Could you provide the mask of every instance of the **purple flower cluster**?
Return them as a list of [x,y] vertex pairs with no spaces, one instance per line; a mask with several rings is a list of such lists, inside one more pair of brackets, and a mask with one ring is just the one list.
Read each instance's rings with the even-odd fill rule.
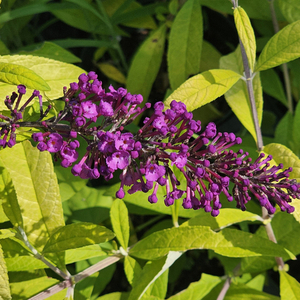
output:
[[[184,103],[172,101],[169,108],[165,110],[163,102],[155,103],[152,115],[144,120],[143,125],[135,135],[127,131],[125,127],[152,105],[146,103],[143,108],[137,106],[143,102],[142,95],[132,95],[123,88],[115,90],[111,85],[106,93],[95,72],[79,75],[79,83],[70,83],[70,89],[64,88],[65,107],[56,118],[40,122],[38,127],[42,128],[42,132],[34,133],[32,137],[40,151],[47,151],[55,153],[56,158],[60,159],[62,167],[71,167],[72,174],[82,178],[95,179],[102,176],[107,180],[112,179],[116,171],[121,170],[120,187],[116,194],[117,198],[124,198],[126,189],[130,195],[138,191],[151,192],[148,198],[150,203],[158,202],[157,192],[160,185],[165,188],[164,204],[168,206],[172,205],[175,200],[183,198],[182,204],[185,209],[198,209],[202,208],[213,216],[217,216],[221,207],[220,194],[224,193],[229,202],[235,199],[239,208],[246,210],[246,204],[251,198],[251,193],[271,215],[276,211],[271,203],[276,203],[282,211],[292,212],[294,208],[288,204],[293,199],[300,197],[300,185],[295,181],[288,178],[292,168],[282,171],[282,165],[270,167],[271,155],[266,158],[261,154],[253,164],[247,154],[240,150],[236,153],[228,149],[234,145],[241,144],[242,140],[231,133],[218,133],[214,123],[210,123],[201,132],[201,122],[193,120],[193,114],[187,111]],[[5,136],[8,126],[13,138],[14,127],[25,125],[20,122],[22,109],[18,110],[18,104],[11,112],[12,118],[0,117],[5,121],[1,131]],[[79,146],[78,136],[82,137],[87,143],[86,152],[80,160],[76,150]],[[179,189],[178,173],[184,178],[185,188]],[[232,196],[229,191],[229,182],[234,184]],[[22,94],[19,88],[19,96],[13,94],[12,98],[20,98]],[[35,95],[42,99],[35,90]],[[41,112],[41,117],[46,114]]]

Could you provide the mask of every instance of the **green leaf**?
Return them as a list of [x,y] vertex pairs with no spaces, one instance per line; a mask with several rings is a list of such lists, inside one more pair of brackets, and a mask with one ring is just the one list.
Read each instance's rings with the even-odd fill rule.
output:
[[181,299],[190,300],[199,300],[203,298],[205,296],[217,285],[222,281],[219,277],[210,275],[203,273],[202,272],[201,277],[201,278],[198,282],[194,282],[189,285],[188,288],[169,298],[166,300],[183,300]]
[[283,15],[287,21],[291,23],[299,20],[300,18],[300,4],[298,0],[279,0],[278,3],[278,4]]
[[[30,55],[14,55],[10,56],[0,56],[0,63],[6,63],[20,65],[31,70],[44,79],[51,89],[50,91],[44,91],[45,94],[50,100],[59,98],[63,96],[63,87],[68,86],[72,82],[78,82],[78,76],[85,71],[76,66],[58,61],[42,57],[38,57]],[[4,83],[0,83],[0,93],[3,95],[11,95],[12,92],[17,90],[16,88]],[[0,104],[0,110],[8,110],[3,101]],[[27,94],[31,93],[27,90]]]
[[293,133],[293,127],[294,117],[292,113],[288,111],[287,111],[285,115],[282,117],[277,126],[275,130],[275,138],[276,142],[286,146],[292,149],[293,147],[293,137],[292,139]]
[[278,100],[284,105],[287,107],[287,101],[285,93],[283,88],[282,83],[278,75],[273,69],[269,69],[262,72],[260,74],[263,90],[265,93],[273,97]]
[[284,271],[279,271],[280,275],[280,292],[281,300],[295,300],[299,299],[300,291],[300,283],[294,278],[288,274]]
[[277,163],[276,164],[282,163],[284,168],[286,169],[290,167],[294,168],[290,174],[289,178],[293,179],[293,178],[297,180],[299,183],[300,177],[300,161],[298,157],[288,148],[280,144],[272,143],[267,145],[263,148],[263,151],[273,156],[273,160]]
[[131,248],[129,254],[136,257],[144,259],[156,259],[165,255],[170,251],[183,251],[195,249],[210,249],[221,255],[231,257],[236,257],[259,256],[263,255],[270,256],[281,256],[286,255],[284,248],[266,239],[242,231],[230,229],[224,229],[217,233],[213,232],[209,227],[203,226],[185,226],[183,227],[167,229],[154,233],[151,235],[140,241]]
[[124,261],[124,270],[128,281],[132,286],[135,277],[136,278],[140,278],[140,274],[141,276],[142,269],[138,262],[133,258],[129,256],[125,256]]
[[105,242],[114,238],[114,234],[108,229],[103,226],[100,226],[95,224],[82,222],[82,223],[66,225],[55,232],[50,238],[44,248],[43,253],[52,253],[59,252],[70,249],[73,249],[89,245],[97,244]]
[[1,277],[0,284],[0,295],[1,300],[10,300],[11,298],[10,290],[9,285],[7,270],[6,265],[4,258],[2,249],[0,244],[0,279]]
[[257,61],[255,68],[255,72],[273,68],[284,63],[294,60],[300,56],[300,20],[285,27],[272,37],[262,51]]
[[[29,241],[38,251],[41,250],[48,239],[56,230],[64,226],[64,221],[63,214],[57,181],[53,168],[52,158],[49,152],[41,152],[37,149],[31,146],[30,142],[26,141],[16,145],[12,148],[4,149],[0,151],[0,163],[9,173],[14,187],[23,221],[23,227],[27,235]],[[15,209],[16,204],[12,203],[12,209]]]
[[63,48],[52,42],[44,42],[39,48],[34,50],[34,51],[29,52],[25,51],[21,51],[17,54],[22,55],[30,55],[48,58],[51,59],[68,63],[76,63],[81,62],[81,59],[71,53]]
[[127,300],[129,295],[129,293],[125,292],[113,292],[115,293],[110,293],[102,296],[96,299],[99,300]]
[[147,289],[145,293],[141,299],[143,300],[148,298],[149,300],[155,297],[159,299],[165,299],[167,292],[168,284],[169,270],[167,267],[166,271],[161,274]]
[[217,69],[215,70],[210,70],[194,76],[186,81],[167,98],[165,102],[166,106],[169,106],[172,100],[180,101],[186,104],[188,111],[192,111],[216,99],[221,96],[233,86],[242,76],[235,72],[228,70]]
[[161,64],[164,48],[166,27],[167,26],[163,25],[150,35],[151,36],[146,39],[138,50],[134,57],[130,67],[127,79],[127,89],[130,93],[135,94],[142,94],[145,101],[147,100],[154,82],[158,73]]
[[213,230],[217,230],[222,229],[231,225],[237,223],[245,221],[262,221],[261,217],[255,214],[246,211],[242,211],[239,209],[235,209],[226,208],[222,209],[221,208],[221,212],[217,217],[213,217],[210,215],[204,212],[199,213],[196,217],[192,218],[181,225],[182,226],[198,226],[200,225],[205,226],[209,226]]
[[[299,101],[296,107],[293,121],[292,136],[292,142],[293,148],[292,148],[297,156],[299,156],[300,150],[300,129],[299,131],[300,125],[300,104]],[[290,128],[289,128],[290,130],[292,129]]]
[[199,72],[203,34],[203,25],[201,7],[198,0],[188,0],[182,7],[176,16],[174,21],[172,24],[169,38],[168,55],[168,69],[171,88],[174,90],[180,86],[190,75],[196,74]]
[[219,59],[221,58],[221,54],[213,45],[208,42],[204,40],[203,39],[202,46],[201,55],[200,68],[199,72],[203,72],[211,69],[215,69],[219,68]]
[[129,224],[128,211],[126,206],[122,200],[120,199],[115,199],[113,202],[110,212],[110,216],[112,224],[113,230],[120,244],[126,252],[128,246],[130,231]]
[[181,252],[175,252],[171,251],[167,256],[154,261],[149,261],[145,266],[139,278],[134,282],[133,287],[128,300],[137,300],[141,298],[152,283],[168,269],[182,254]]
[[254,32],[249,18],[247,14],[243,8],[242,7],[238,7],[234,9],[234,18],[239,37],[245,49],[246,54],[248,59],[250,69],[253,71],[254,69],[256,54],[256,42]]
[[[251,134],[255,140],[257,140],[256,135],[248,93],[246,84],[243,80],[239,80],[225,95],[225,98],[228,104],[231,108],[240,121],[244,126]],[[229,69],[238,73],[242,74],[244,69],[243,68],[242,58],[241,54],[240,47],[236,47],[238,48],[232,53],[226,56],[223,56],[220,60],[220,67],[225,69]],[[262,118],[263,103],[262,90],[259,74],[257,73],[253,80],[253,84],[255,100],[256,108],[258,115],[259,124],[261,124]]]
[[22,84],[29,88],[29,89],[46,90],[50,90],[50,88],[48,84],[38,75],[33,71],[27,68],[20,65],[10,63],[6,63],[0,62],[0,82],[2,82],[13,85],[17,85]]

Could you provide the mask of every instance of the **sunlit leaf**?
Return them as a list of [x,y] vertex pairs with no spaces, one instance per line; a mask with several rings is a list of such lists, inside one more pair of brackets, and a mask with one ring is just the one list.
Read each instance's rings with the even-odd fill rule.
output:
[[114,80],[117,82],[124,84],[126,83],[126,79],[124,75],[114,66],[108,63],[99,63],[97,65],[102,73],[109,78]]
[[82,222],[82,223],[70,224],[63,227],[58,230],[52,235],[47,243],[44,248],[43,253],[56,252],[65,251],[63,250],[73,249],[89,245],[97,244],[105,242],[114,238],[114,234],[108,229],[103,226],[100,226],[95,224]]
[[173,91],[177,88],[187,79],[189,75],[197,74],[199,72],[200,62],[200,57],[202,45],[203,33],[203,27],[201,7],[198,0],[188,0],[180,10],[172,24],[170,33],[168,51],[168,67],[170,82]]
[[284,271],[280,271],[280,292],[281,300],[295,300],[299,299],[300,291],[300,283],[293,277],[288,274]]
[[256,44],[254,32],[249,18],[247,14],[243,8],[239,6],[239,7],[235,8],[234,11],[234,18],[239,37],[245,49],[246,54],[248,59],[250,70],[254,70],[255,61],[256,55]]
[[257,61],[255,68],[255,72],[273,68],[284,63],[294,60],[300,56],[300,20],[285,27],[272,37],[262,51]]
[[129,256],[125,256],[124,261],[124,269],[128,282],[132,285],[134,278],[140,278],[140,275],[142,271],[142,269],[138,262],[133,258]]
[[11,298],[10,290],[9,285],[7,270],[6,265],[4,258],[2,249],[0,244],[0,299],[3,300],[10,300]]
[[216,99],[221,96],[231,88],[242,76],[235,72],[228,70],[217,69],[213,70],[206,71],[198,75],[192,77],[186,81],[167,98],[165,102],[166,106],[169,106],[172,100],[180,101],[186,104],[188,111],[192,111]]

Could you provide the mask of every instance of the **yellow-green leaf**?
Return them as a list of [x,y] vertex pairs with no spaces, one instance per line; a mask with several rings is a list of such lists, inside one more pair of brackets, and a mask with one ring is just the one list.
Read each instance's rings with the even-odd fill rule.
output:
[[257,61],[255,68],[255,72],[273,68],[284,63],[294,60],[300,56],[300,20],[285,27],[272,37],[263,49]]
[[[246,83],[244,81],[240,80],[229,90],[225,94],[225,98],[228,104],[232,110],[246,129],[250,132],[254,139],[257,140],[252,114]],[[224,56],[220,59],[220,67],[225,69],[229,69],[241,74],[243,73],[243,67],[242,58],[241,54],[240,47],[236,47],[238,48],[233,52],[228,55]],[[261,124],[262,118],[263,99],[261,82],[258,72],[253,79],[253,84],[255,100],[256,108],[258,116],[259,124]]]
[[135,94],[142,94],[142,95],[146,101],[151,91],[152,86],[157,75],[160,67],[164,50],[166,26],[163,25],[155,31],[152,35],[145,40],[135,55],[131,65],[129,71],[127,78],[127,89],[130,93]]
[[11,298],[9,284],[7,271],[6,264],[4,258],[2,248],[0,244],[0,299],[3,300],[10,300]]
[[273,143],[266,145],[263,149],[264,152],[272,155],[273,156],[273,160],[275,161],[277,165],[281,163],[283,164],[284,169],[291,167],[293,168],[289,178],[294,179],[296,179],[299,183],[300,179],[300,160],[290,149],[283,145],[274,143]]
[[188,0],[182,7],[176,17],[171,27],[168,50],[168,68],[171,88],[174,90],[180,86],[190,75],[196,74],[199,72],[201,53],[203,34],[203,27],[201,7],[198,0]]
[[239,37],[245,49],[246,54],[249,62],[249,66],[252,71],[254,70],[255,61],[256,55],[256,42],[254,32],[249,18],[247,14],[243,8],[242,7],[238,7],[234,9],[234,18]]
[[103,226],[100,226],[92,223],[82,222],[67,225],[62,227],[58,230],[52,235],[47,243],[44,248],[43,253],[51,253],[64,251],[70,249],[75,249],[81,247],[105,242],[114,238],[114,233],[108,229]]
[[215,70],[210,70],[194,76],[186,81],[168,97],[165,103],[168,107],[172,100],[180,101],[186,104],[188,111],[192,111],[216,99],[221,96],[231,88],[242,76],[235,72],[228,70],[217,69]]
[[288,274],[284,271],[280,271],[280,292],[281,300],[297,300],[299,299],[300,291],[300,283],[293,277]]
[[120,199],[115,199],[113,203],[110,211],[110,215],[113,228],[115,234],[119,242],[125,251],[127,250],[129,238],[129,230],[130,232],[129,224],[128,211],[126,206],[122,200]]
[[[38,75],[42,77],[49,86],[51,90],[44,92],[47,97],[52,100],[59,98],[63,96],[63,87],[66,86],[68,87],[71,82],[78,82],[78,76],[85,71],[77,66],[70,64],[43,57],[38,57],[30,55],[14,55],[10,56],[0,56],[0,63],[14,64],[22,66],[29,69],[34,72]],[[6,95],[11,95],[12,91],[17,91],[16,87],[10,85],[6,83],[0,83],[0,93],[4,100]],[[4,101],[0,101],[0,110],[7,110],[7,108],[4,104]],[[32,92],[29,90],[26,95]],[[29,96],[27,97],[22,97],[27,99]]]
[[142,269],[138,262],[133,258],[129,256],[125,256],[124,261],[124,269],[128,282],[132,285],[135,277],[138,280],[142,271]]
[[114,66],[108,63],[100,63],[97,65],[102,73],[109,78],[114,80],[122,84],[124,84],[126,83],[126,79],[124,75]]
[[22,84],[29,88],[30,89],[35,89],[39,90],[44,91],[50,90],[50,88],[43,78],[38,75],[33,71],[26,67],[17,64],[0,62],[0,81],[7,84],[13,85],[17,85]]

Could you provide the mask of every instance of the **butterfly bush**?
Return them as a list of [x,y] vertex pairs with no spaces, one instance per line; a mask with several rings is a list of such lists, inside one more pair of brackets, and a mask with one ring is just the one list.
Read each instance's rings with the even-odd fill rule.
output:
[[[5,104],[10,111],[10,117],[2,115],[0,144],[3,148],[15,146],[16,142],[16,129],[23,126],[36,128],[40,131],[32,134],[32,139],[36,142],[39,150],[54,153],[56,159],[60,160],[62,167],[70,167],[73,175],[85,179],[96,179],[102,176],[107,180],[112,179],[116,171],[121,170],[120,187],[116,193],[116,197],[121,199],[125,197],[126,190],[130,194],[140,191],[145,193],[151,191],[148,201],[155,204],[158,200],[157,192],[160,185],[165,189],[165,206],[173,205],[175,200],[183,198],[182,205],[185,209],[198,209],[202,208],[213,216],[217,216],[221,207],[220,194],[223,193],[230,202],[235,199],[238,208],[245,210],[247,202],[251,200],[251,194],[257,198],[261,206],[265,207],[270,215],[275,212],[274,202],[284,211],[290,213],[295,210],[289,203],[300,196],[299,183],[288,177],[293,168],[282,170],[284,165],[270,166],[271,155],[266,157],[263,153],[253,162],[243,150],[235,151],[228,149],[243,142],[232,133],[218,132],[215,123],[209,123],[205,128],[201,128],[201,122],[193,120],[193,114],[188,112],[184,103],[173,100],[166,110],[162,102],[154,103],[153,114],[145,119],[141,128],[134,134],[126,130],[126,126],[151,107],[150,102],[141,107],[144,98],[140,95],[132,95],[123,88],[114,89],[111,85],[107,93],[94,72],[79,75],[79,83],[71,83],[69,88],[64,88],[64,108],[56,117],[45,120],[51,105],[44,112],[42,106],[42,97],[36,89],[20,108],[20,103],[26,92],[25,86],[19,84],[18,92],[6,97]],[[40,118],[36,121],[23,121],[23,114],[26,107],[37,96],[40,106]],[[80,146],[79,137],[86,142],[86,153],[80,158],[77,151]],[[185,188],[180,190],[178,176],[184,178]],[[233,185],[232,192],[228,191],[230,181]]]

